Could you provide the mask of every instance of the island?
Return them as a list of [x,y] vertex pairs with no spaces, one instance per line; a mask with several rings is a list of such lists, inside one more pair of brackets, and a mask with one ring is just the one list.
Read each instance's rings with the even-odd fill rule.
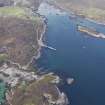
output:
[[105,39],[105,34],[99,32],[94,29],[86,27],[87,26],[83,26],[77,25],[77,30],[81,32],[86,33],[88,35],[93,37]]
[[67,78],[67,84],[70,85],[74,82],[74,78]]
[[44,34],[46,29],[46,25],[43,17],[39,14],[35,12],[41,2],[41,0],[24,0],[26,1],[20,0],[9,0],[3,1],[5,0],[0,0],[0,104],[3,105],[66,105],[68,104],[68,100],[66,95],[63,91],[62,93],[57,86],[59,83],[61,79],[56,74],[52,73],[48,73],[40,74],[42,73],[37,73],[38,69],[38,68],[33,67],[33,61],[39,57],[41,47],[42,43],[42,38]]

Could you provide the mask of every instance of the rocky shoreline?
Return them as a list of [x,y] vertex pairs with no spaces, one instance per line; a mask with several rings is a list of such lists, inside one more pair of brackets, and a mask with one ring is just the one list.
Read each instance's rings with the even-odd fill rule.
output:
[[[41,24],[43,24],[43,29],[42,27],[40,31],[39,27],[34,31],[36,31],[37,45],[37,50],[35,55],[33,57],[31,54],[32,58],[31,59],[27,64],[23,65],[19,62],[14,62],[14,58],[13,60],[6,58],[4,61],[4,55],[1,54],[3,52],[0,52],[0,55],[3,61],[1,65],[0,66],[0,80],[4,82],[8,88],[5,94],[6,102],[2,104],[9,105],[27,105],[42,105],[44,102],[44,105],[50,105],[48,104],[57,105],[66,105],[68,104],[68,100],[66,95],[57,88],[57,84],[61,83],[60,82],[60,78],[54,74],[52,73],[47,73],[40,75],[42,74],[37,74],[37,72],[33,71],[32,63],[35,58],[36,60],[40,57],[40,53],[41,47],[43,47],[45,46],[42,46],[43,40],[43,35],[45,34],[47,25],[44,18],[39,14],[39,18],[37,17],[38,19],[41,18]],[[3,41],[7,44],[15,40],[6,39],[6,42],[5,40]],[[9,8],[11,13],[14,15],[11,8]],[[20,14],[16,15],[18,14],[15,14],[17,17],[18,15],[21,20]],[[7,11],[4,7],[3,10],[4,11],[8,12]],[[18,11],[17,8],[15,12],[18,12]],[[29,11],[33,11],[31,9],[31,7]],[[23,20],[21,21],[24,21],[23,17],[22,18]],[[21,35],[20,38],[19,40],[21,40]],[[0,43],[1,46],[3,44],[1,43]],[[34,19],[33,16],[32,19]],[[33,20],[32,20],[33,22],[35,21]],[[27,38],[26,38],[27,40],[29,39]],[[25,47],[24,45],[23,48]],[[27,18],[26,16],[25,18]],[[23,24],[22,22],[21,24]],[[49,48],[51,48],[50,46]],[[24,101],[23,99],[24,97]],[[19,12],[20,13],[20,10]],[[33,15],[34,17],[34,14]],[[35,71],[35,68],[34,69]]]
[[[14,66],[15,65],[10,65],[10,66],[5,63],[1,68],[0,66],[0,80],[4,81],[7,85],[9,88],[9,90],[7,90],[6,95],[6,103],[10,105],[15,105],[13,100],[17,100],[13,98],[15,97],[13,96],[18,95],[14,92],[18,91],[15,89],[19,86],[22,86],[23,84],[26,85],[31,85],[33,83],[39,83],[44,89],[46,85],[48,86],[48,90],[44,91],[44,92],[41,90],[38,92],[44,95],[44,96],[47,100],[48,105],[50,104],[55,105],[66,105],[68,104],[68,100],[66,95],[57,88],[57,84],[61,83],[60,82],[60,78],[52,73],[44,74],[45,75],[40,75],[36,74],[33,70],[33,72],[20,70],[19,68]],[[40,83],[41,81],[45,82],[44,84],[42,83],[43,84]],[[53,93],[50,93],[50,91],[53,91]],[[53,97],[54,98],[49,98],[49,97]],[[54,99],[56,96],[56,100]],[[35,86],[34,84],[33,88]],[[52,95],[56,94],[55,95],[55,96]],[[52,88],[51,90],[49,89]],[[20,103],[16,104],[17,105]],[[51,88],[50,86],[51,84]],[[38,88],[40,88],[39,86]],[[35,96],[35,93],[34,94]]]
[[105,39],[105,35],[102,33],[96,31],[96,30],[83,26],[77,26],[77,30],[84,33],[88,34],[90,36],[98,38]]
[[59,10],[63,12],[67,12],[70,16],[71,18],[73,15],[74,19],[76,17],[80,17],[90,21],[97,24],[101,25],[105,25],[105,20],[98,19],[92,18],[90,18],[86,16],[83,15],[85,14],[80,14],[75,11],[74,11],[71,9],[69,10],[64,7],[59,5],[56,1],[57,0],[53,1],[47,1],[49,0],[45,1],[50,5],[54,6],[54,7],[59,9]]

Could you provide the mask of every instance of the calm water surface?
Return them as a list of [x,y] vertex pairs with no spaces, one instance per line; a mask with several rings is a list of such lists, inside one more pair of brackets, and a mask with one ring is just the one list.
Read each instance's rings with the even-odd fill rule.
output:
[[0,105],[4,105],[3,104],[5,100],[4,101],[5,95],[6,88],[5,83],[4,83],[0,81]]
[[81,25],[94,28],[101,32],[105,34],[105,26],[99,25],[80,18],[79,17],[74,19],[69,17],[67,14],[63,13],[64,14],[59,14],[59,12],[45,4],[44,3],[41,7],[39,11],[41,14],[46,16],[48,20],[48,28],[45,35],[44,41],[46,44],[58,49],[55,51],[44,48],[42,50],[42,54],[39,60],[37,61],[38,67],[43,67],[43,69],[55,72],[59,75],[64,78],[69,77],[73,77],[75,80],[74,84],[70,86],[65,83],[62,87],[60,87],[68,96],[70,103],[70,105],[105,105],[105,40],[101,39],[93,38],[83,33],[77,31],[77,24],[81,24]]

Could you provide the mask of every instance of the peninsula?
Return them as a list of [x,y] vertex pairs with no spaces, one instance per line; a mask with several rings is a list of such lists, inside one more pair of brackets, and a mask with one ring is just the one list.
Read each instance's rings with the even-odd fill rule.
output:
[[81,32],[86,33],[88,35],[93,37],[105,39],[105,35],[102,33],[98,32],[94,29],[89,28],[84,26],[77,26],[77,30]]
[[68,104],[68,100],[65,94],[58,89],[57,85],[60,81],[60,78],[56,75],[52,73],[40,74],[36,73],[37,69],[33,67],[33,60],[37,58],[39,55],[42,41],[42,37],[45,31],[46,27],[46,25],[44,19],[39,14],[34,11],[38,9],[38,7],[42,1],[40,0],[9,0],[3,1],[5,0],[0,0],[0,104],[3,105],[66,105]]

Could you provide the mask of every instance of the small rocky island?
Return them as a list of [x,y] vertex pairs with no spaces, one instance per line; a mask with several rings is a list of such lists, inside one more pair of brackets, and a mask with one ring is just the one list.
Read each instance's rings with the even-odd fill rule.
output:
[[53,73],[43,74],[38,74],[36,71],[38,70],[33,67],[33,59],[37,58],[37,56],[39,56],[41,45],[40,43],[42,39],[42,35],[44,34],[46,27],[46,25],[43,18],[38,14],[35,11],[38,7],[41,2],[41,0],[9,0],[3,1],[5,0],[0,0],[0,84],[4,83],[6,85],[2,85],[2,87],[6,87],[5,92],[0,89],[0,98],[4,98],[5,96],[5,101],[2,101],[2,99],[0,99],[0,105],[64,105],[68,104],[68,100],[65,94],[62,92],[57,88],[57,84],[60,82],[60,78],[54,74]]
[[93,37],[105,39],[105,35],[102,33],[98,32],[94,29],[89,28],[85,26],[82,26],[78,25],[77,28],[78,31],[88,34],[88,35]]

